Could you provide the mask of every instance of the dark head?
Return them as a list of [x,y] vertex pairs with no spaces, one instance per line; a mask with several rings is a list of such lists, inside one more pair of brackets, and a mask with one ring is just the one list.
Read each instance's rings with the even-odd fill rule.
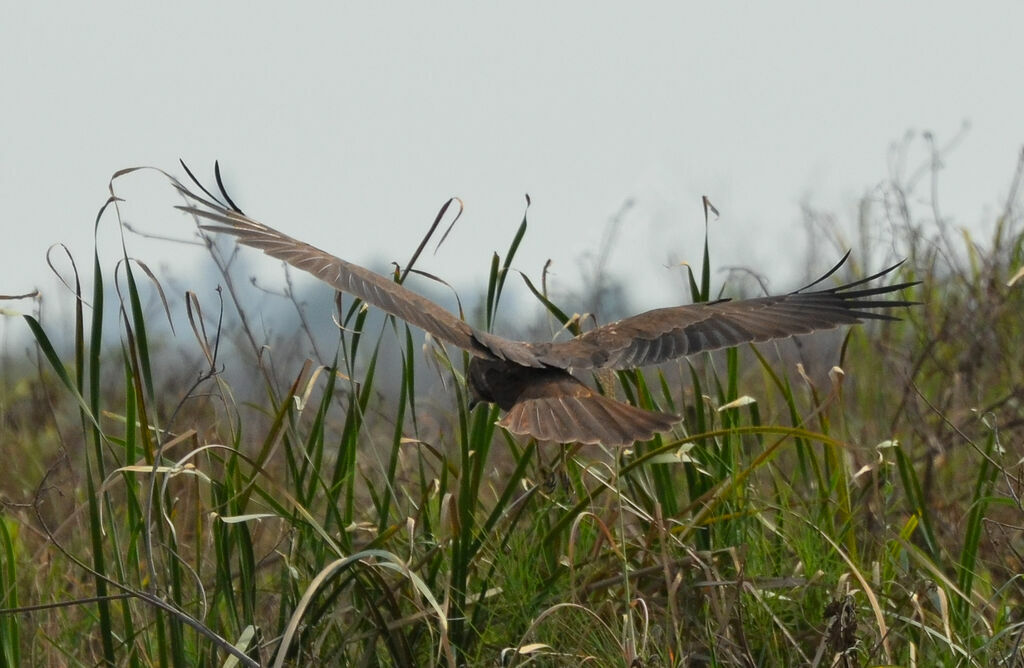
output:
[[523,379],[521,373],[525,368],[513,363],[502,360],[474,357],[470,359],[467,377],[467,383],[471,398],[470,404],[471,408],[481,401],[498,404],[503,410],[509,410],[514,404],[523,388]]
[[470,359],[467,376],[467,383],[470,395],[470,409],[474,408],[480,402],[494,403],[494,396],[487,382],[487,372],[491,368],[490,361],[474,356]]

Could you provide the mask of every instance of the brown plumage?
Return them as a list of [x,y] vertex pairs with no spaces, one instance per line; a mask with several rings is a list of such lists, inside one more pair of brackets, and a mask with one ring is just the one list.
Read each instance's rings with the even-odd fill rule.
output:
[[849,252],[835,267],[812,284],[789,294],[736,301],[728,300],[656,309],[599,327],[564,342],[530,342],[511,340],[475,329],[444,308],[385,277],[288,236],[247,217],[228,200],[229,206],[196,195],[176,181],[174,186],[194,204],[177,208],[211,222],[200,225],[203,230],[234,235],[240,244],[253,247],[309,273],[323,281],[472,354],[467,381],[474,400],[492,402],[508,412],[498,423],[513,433],[546,441],[626,445],[670,429],[680,418],[672,414],[644,410],[598,394],[569,373],[568,369],[631,369],[701,352],[829,329],[870,319],[895,320],[893,316],[867,310],[909,306],[916,302],[879,299],[916,283],[859,288],[897,268],[897,264],[869,277],[837,287],[808,292],[831,275],[845,262]]

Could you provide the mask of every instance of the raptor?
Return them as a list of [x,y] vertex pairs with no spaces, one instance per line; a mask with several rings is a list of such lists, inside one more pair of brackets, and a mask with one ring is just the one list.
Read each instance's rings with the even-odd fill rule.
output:
[[620,446],[652,438],[654,434],[669,430],[681,418],[669,413],[642,409],[599,394],[572,374],[572,370],[601,369],[623,370],[657,364],[675,358],[752,342],[762,342],[860,323],[864,320],[897,320],[894,316],[876,310],[908,306],[917,302],[885,298],[917,283],[908,282],[868,287],[869,283],[894,271],[899,263],[863,279],[835,287],[814,290],[845,262],[849,253],[827,273],[808,286],[787,294],[740,300],[725,300],[655,309],[592,329],[570,340],[555,342],[513,341],[473,327],[443,307],[384,276],[291,237],[244,215],[225,195],[228,205],[197,195],[175,180],[174,185],[189,203],[178,208],[201,219],[202,230],[234,236],[239,243],[259,250],[310,274],[336,288],[428,332],[436,338],[470,352],[467,381],[473,401],[493,402],[507,412],[498,423],[510,432],[546,441]]

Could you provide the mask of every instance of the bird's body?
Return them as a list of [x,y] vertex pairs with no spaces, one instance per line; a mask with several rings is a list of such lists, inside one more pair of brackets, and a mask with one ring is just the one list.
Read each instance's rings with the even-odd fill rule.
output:
[[234,235],[240,244],[253,247],[309,273],[323,281],[472,354],[467,381],[474,399],[492,402],[508,412],[499,423],[509,431],[547,441],[626,445],[668,430],[680,418],[672,414],[641,409],[600,395],[572,375],[568,369],[631,369],[705,351],[803,334],[873,319],[891,320],[895,317],[867,310],[912,305],[907,301],[875,298],[907,288],[914,283],[858,288],[894,270],[895,266],[856,282],[824,290],[806,291],[832,274],[846,258],[809,287],[784,295],[734,301],[729,300],[656,309],[596,328],[570,340],[557,342],[527,342],[508,339],[472,327],[446,309],[385,277],[281,233],[244,215],[240,210],[197,196],[175,181],[175,186],[192,204],[178,208],[212,223],[200,224],[203,230]]

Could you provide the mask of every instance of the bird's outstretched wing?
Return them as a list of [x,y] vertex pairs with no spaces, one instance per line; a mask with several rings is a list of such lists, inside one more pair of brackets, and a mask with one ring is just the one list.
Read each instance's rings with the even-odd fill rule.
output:
[[[346,261],[316,247],[284,234],[241,213],[195,194],[179,183],[174,183],[176,189],[193,203],[176,208],[210,222],[199,225],[203,230],[235,236],[238,243],[258,249],[299,269],[307,272],[338,290],[358,298],[428,332],[440,340],[450,343],[481,357],[505,359],[529,366],[540,366],[524,344],[479,332],[438,304],[373,271]],[[505,352],[496,352],[481,340],[485,339],[500,351],[507,347]]]
[[768,341],[858,323],[865,319],[896,320],[893,316],[871,310],[914,305],[918,302],[878,298],[918,284],[911,282],[865,288],[859,287],[896,270],[897,264],[864,279],[829,289],[807,291],[834,273],[848,259],[849,251],[834,268],[813,283],[790,294],[734,301],[730,300],[657,309],[596,328],[565,342],[532,345],[534,355],[546,365],[557,367],[631,369],[705,351],[736,346],[744,343]]

